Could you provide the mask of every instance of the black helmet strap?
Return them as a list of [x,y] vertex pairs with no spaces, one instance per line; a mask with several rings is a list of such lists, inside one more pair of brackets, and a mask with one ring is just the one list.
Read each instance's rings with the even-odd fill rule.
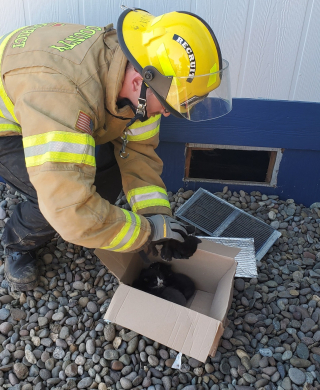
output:
[[132,125],[135,121],[139,120],[142,122],[146,121],[148,119],[147,112],[147,108],[146,93],[148,88],[150,88],[144,83],[146,82],[142,82],[141,88],[140,95],[138,99],[138,104],[136,109],[135,116],[126,124],[126,128]]
[[[127,128],[132,125],[135,121],[139,120],[142,122],[146,121],[148,119],[146,107],[147,106],[146,95],[147,88],[150,88],[144,83],[146,82],[142,82],[141,88],[140,95],[138,99],[138,104],[136,110],[135,115],[126,125]],[[128,141],[127,136],[127,130],[125,130],[124,133],[123,137],[121,137],[122,141],[122,146],[120,151],[119,154],[121,158],[126,159],[129,155],[130,154],[125,151]]]

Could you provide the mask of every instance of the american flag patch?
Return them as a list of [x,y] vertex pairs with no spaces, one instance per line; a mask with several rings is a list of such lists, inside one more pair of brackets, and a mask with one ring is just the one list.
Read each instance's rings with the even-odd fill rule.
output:
[[75,125],[75,129],[79,130],[82,132],[84,132],[90,135],[92,135],[93,131],[93,122],[91,118],[87,114],[82,111],[79,111],[78,117]]

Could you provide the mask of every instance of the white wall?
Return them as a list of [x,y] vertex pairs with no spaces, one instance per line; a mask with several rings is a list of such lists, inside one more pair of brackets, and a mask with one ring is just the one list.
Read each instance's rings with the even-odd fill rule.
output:
[[170,0],[31,0],[0,0],[0,36],[21,26],[54,21],[102,26],[112,22],[116,25],[117,18],[121,12],[120,5],[135,6],[146,10],[156,15],[175,10],[183,10],[197,13],[211,25],[219,41],[223,55],[230,63],[233,97],[294,100],[320,102],[320,0]]

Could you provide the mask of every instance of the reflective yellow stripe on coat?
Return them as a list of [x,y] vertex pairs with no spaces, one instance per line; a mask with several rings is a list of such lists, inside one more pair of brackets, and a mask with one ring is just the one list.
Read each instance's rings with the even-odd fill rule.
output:
[[129,250],[134,244],[139,235],[141,226],[141,220],[138,215],[123,209],[120,210],[125,214],[126,221],[124,225],[120,231],[115,237],[112,241],[109,246],[104,247],[100,248],[114,251],[121,251],[121,252]]
[[138,121],[136,122],[128,128],[127,136],[127,140],[130,141],[141,141],[149,139],[156,135],[159,131],[160,125],[161,115],[157,115],[154,117],[150,117],[147,121],[143,122]]
[[[2,77],[0,77],[0,131],[12,131],[21,134],[21,128],[16,117],[14,113],[14,106],[5,91],[2,80]],[[0,76],[1,74],[1,67],[3,54],[7,43],[13,34],[25,27],[22,27],[12,32],[0,37]]]
[[168,198],[166,190],[161,187],[155,186],[144,186],[146,187],[141,187],[130,190],[127,195],[127,198],[133,212],[137,212],[138,210],[143,209],[149,207],[158,206],[162,206],[170,208],[170,204]]
[[23,138],[23,142],[26,164],[27,167],[39,166],[47,162],[51,162],[72,163],[89,165],[95,167],[95,144],[94,140],[90,135],[59,131],[55,131],[26,137]]

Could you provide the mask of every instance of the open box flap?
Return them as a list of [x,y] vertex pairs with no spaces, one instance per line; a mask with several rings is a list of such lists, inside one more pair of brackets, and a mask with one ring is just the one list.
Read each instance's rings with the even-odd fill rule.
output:
[[215,298],[212,302],[212,304],[209,315],[215,318],[220,321],[224,324],[226,318],[232,302],[234,277],[236,270],[236,263],[234,263],[221,279],[217,287],[215,294]]
[[214,357],[217,351],[219,344],[221,338],[224,332],[225,328],[224,328],[221,323],[217,331],[216,335],[212,344],[210,350],[208,354],[209,356]]
[[223,330],[221,322],[214,319],[181,306],[143,292],[123,284],[118,287],[105,316],[105,319],[135,331],[171,348],[194,358],[204,363],[209,353],[210,354],[216,338]]
[[96,249],[94,252],[95,254],[108,269],[114,276],[121,280],[125,274],[129,266],[133,259],[133,258],[137,259],[139,258],[139,254],[115,252],[101,249]]
[[197,251],[204,251],[216,254],[221,256],[233,258],[234,259],[241,250],[241,248],[234,247],[230,247],[225,245],[219,244],[209,240],[202,238],[201,239],[202,242],[198,245],[198,247]]

